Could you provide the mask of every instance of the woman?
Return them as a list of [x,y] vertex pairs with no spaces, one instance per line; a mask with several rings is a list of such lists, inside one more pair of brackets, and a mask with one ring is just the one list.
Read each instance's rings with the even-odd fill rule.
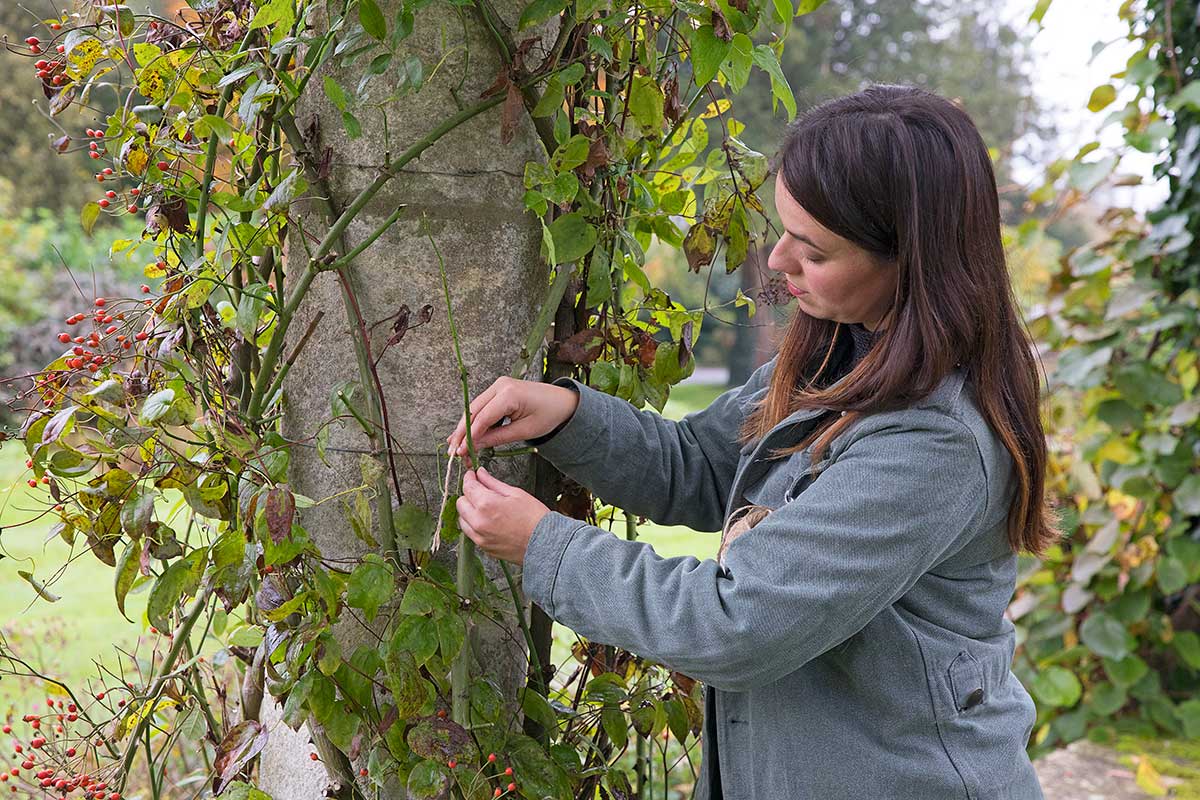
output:
[[[1010,671],[1016,632],[1004,613],[1015,587],[1017,551],[1040,554],[1052,539],[1052,520],[1044,499],[1045,443],[1038,410],[1039,381],[1030,343],[1019,323],[1002,249],[996,185],[986,146],[966,112],[946,100],[918,88],[880,85],[824,103],[791,125],[778,155],[775,203],[784,231],[767,264],[785,278],[799,305],[775,357],[708,407],[674,423],[568,378],[551,385],[500,379],[471,404],[476,447],[528,440],[555,466],[615,506],[662,523],[723,532],[720,559],[660,558],[646,543],[626,541],[549,508],[481,470],[467,472],[458,508],[463,531],[488,553],[523,565],[523,591],[552,617],[593,641],[620,646],[705,682],[703,770],[694,797],[739,800],[862,798],[1032,800],[1043,797],[1025,748],[1036,714],[1030,696]],[[461,454],[462,420],[448,444]]]

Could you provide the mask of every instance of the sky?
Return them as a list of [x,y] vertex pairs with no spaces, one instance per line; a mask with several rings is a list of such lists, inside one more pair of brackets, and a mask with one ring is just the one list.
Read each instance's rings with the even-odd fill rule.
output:
[[[1126,38],[1129,27],[1116,15],[1121,0],[1053,0],[1043,19],[1043,28],[1032,37],[1034,86],[1046,110],[1057,122],[1060,129],[1060,152],[1066,157],[1073,157],[1081,145],[1099,139],[1102,151],[1121,144],[1121,127],[1117,123],[1101,133],[1100,125],[1113,108],[1120,108],[1133,94],[1132,90],[1122,94],[1115,103],[1099,113],[1088,112],[1086,105],[1093,89],[1124,69],[1127,60],[1138,48]],[[1166,192],[1165,181],[1158,185],[1114,188],[1106,198],[1111,202],[1126,204],[1142,211],[1157,205]],[[1019,27],[1027,24],[1032,32],[1037,26],[1027,22],[1037,0],[1009,0],[1004,9],[1005,17]],[[1149,180],[1155,158],[1134,152],[1123,161],[1118,171],[1139,173]],[[1093,57],[1093,44],[1102,41],[1111,43]],[[1019,179],[1033,180],[1034,175],[1017,175]]]

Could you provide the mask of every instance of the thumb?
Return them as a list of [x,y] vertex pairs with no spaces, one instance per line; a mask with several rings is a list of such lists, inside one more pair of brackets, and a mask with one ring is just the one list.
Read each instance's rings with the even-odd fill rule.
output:
[[504,482],[494,476],[484,468],[482,467],[476,470],[476,474],[481,484],[498,493],[505,495],[510,495],[515,488]]

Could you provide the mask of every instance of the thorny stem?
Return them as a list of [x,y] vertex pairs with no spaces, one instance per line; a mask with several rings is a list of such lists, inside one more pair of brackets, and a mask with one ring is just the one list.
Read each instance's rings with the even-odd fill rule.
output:
[[[437,255],[447,311],[447,319],[462,384],[466,437],[471,463],[478,463],[471,428],[470,395],[468,381],[468,372],[463,362],[453,316],[450,292],[444,262],[428,229],[427,219],[422,214],[422,224]],[[469,688],[470,638],[469,629],[459,652],[456,656],[451,668],[451,688],[452,720],[466,728],[469,723]],[[456,573],[456,589],[459,595],[470,601],[471,575],[470,567],[475,557],[475,543],[463,534],[458,542]]]
[[204,586],[194,599],[193,605],[174,633],[172,643],[159,668],[158,673],[147,690],[147,698],[141,708],[145,710],[138,721],[130,739],[130,744],[124,755],[120,772],[117,777],[118,783],[117,790],[122,792],[130,767],[139,747],[135,744],[154,715],[155,704],[172,677],[174,667],[196,621],[207,606],[214,587],[210,584]]

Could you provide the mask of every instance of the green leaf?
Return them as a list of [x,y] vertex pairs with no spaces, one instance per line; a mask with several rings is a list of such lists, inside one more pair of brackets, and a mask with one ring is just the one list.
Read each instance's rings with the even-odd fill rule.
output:
[[745,33],[736,33],[733,38],[726,58],[722,65],[722,70],[729,80],[730,88],[735,92],[740,92],[747,84],[754,61],[754,43]]
[[1139,656],[1131,655],[1121,660],[1103,659],[1103,663],[1106,673],[1113,682],[1124,687],[1129,687],[1139,682],[1150,671],[1148,666]]
[[533,0],[522,12],[518,25],[518,30],[522,31],[531,26],[539,24],[560,13],[570,5],[566,0]]
[[764,43],[755,47],[753,53],[754,62],[770,76],[773,95],[773,110],[775,100],[781,101],[788,112],[789,121],[795,118],[797,110],[796,103],[792,90],[780,66],[777,56],[773,49]]
[[383,41],[387,35],[386,21],[378,5],[375,0],[359,0],[358,17],[364,31],[374,38]]
[[628,726],[625,714],[617,707],[604,707],[601,712],[601,718],[602,726],[616,749],[621,750],[626,746],[628,738]]
[[293,0],[269,0],[255,15],[250,24],[248,29],[253,30],[277,24],[284,21],[289,28],[294,19],[293,8]]
[[1124,688],[1111,683],[1105,682],[1094,687],[1091,691],[1091,697],[1089,705],[1092,712],[1104,716],[1115,714],[1128,700],[1127,694]]
[[408,795],[419,800],[432,800],[442,796],[450,782],[450,776],[447,768],[440,762],[426,759],[420,762],[410,771],[406,786]]
[[545,117],[553,114],[562,107],[564,100],[564,85],[558,74],[552,74],[548,80],[544,91],[539,101],[531,113],[532,117]]
[[252,648],[257,646],[264,640],[264,632],[261,628],[255,627],[239,627],[229,635],[228,644],[231,646],[236,646]]
[[222,142],[228,141],[233,135],[233,129],[230,123],[223,118],[214,114],[206,114],[197,121],[194,127],[196,134],[202,138],[207,138],[211,135],[215,135]]
[[340,112],[344,112],[348,103],[350,102],[342,88],[341,84],[339,84],[331,76],[325,76],[324,84],[325,88],[325,96],[329,97],[329,101],[335,105]]
[[535,721],[543,728],[553,734],[557,727],[557,715],[545,697],[526,685],[520,690],[521,698],[521,707],[526,717]]
[[1180,91],[1171,97],[1165,104],[1167,108],[1173,111],[1178,111],[1187,106],[1200,111],[1200,83],[1191,81]]
[[711,25],[704,25],[691,32],[690,55],[693,65],[693,79],[698,87],[703,87],[714,79],[721,64],[725,59],[731,46],[729,42],[723,40],[716,36]]
[[1190,739],[1200,739],[1200,699],[1190,699],[1179,704],[1175,710],[1175,715],[1182,724],[1184,735]]
[[668,722],[668,726],[675,737],[681,743],[685,742],[690,732],[691,726],[684,703],[674,697],[665,702]]
[[653,76],[636,74],[632,78],[628,99],[629,111],[640,127],[644,135],[658,134],[664,122],[664,107],[665,99],[661,88]]
[[134,14],[131,8],[125,5],[108,5],[101,8],[102,12],[116,21],[118,30],[121,35],[127,37],[134,33],[136,22]]
[[134,538],[141,537],[152,519],[156,494],[150,492],[143,492],[128,500],[121,507],[120,518],[122,527],[127,534]]
[[429,581],[417,579],[411,581],[406,588],[398,610],[400,614],[413,615],[420,615],[429,613],[436,609],[441,610],[446,608],[446,601],[442,591]]
[[553,170],[560,173],[573,169],[586,161],[589,153],[590,145],[590,140],[582,134],[577,134],[556,148],[550,159],[550,165]]
[[1180,591],[1189,584],[1187,571],[1183,563],[1174,558],[1166,557],[1158,561],[1156,571],[1156,580],[1159,588],[1163,594],[1172,594]]
[[548,228],[553,241],[555,264],[575,261],[590,252],[595,245],[598,237],[596,228],[586,220],[581,212],[574,212],[558,217]]
[[175,390],[168,388],[159,391],[147,397],[139,414],[139,422],[143,425],[151,425],[166,415],[170,410],[175,398]]
[[1172,495],[1175,507],[1184,514],[1190,516],[1200,515],[1200,474],[1190,474],[1178,485]]
[[350,607],[362,609],[368,622],[373,621],[380,606],[390,598],[394,592],[394,577],[391,567],[376,553],[368,553],[352,573],[348,581],[346,602]]
[[1079,681],[1071,671],[1059,666],[1051,666],[1039,672],[1030,684],[1031,691],[1041,701],[1051,706],[1058,707],[1069,707],[1078,702],[1082,692],[1082,687]]
[[418,665],[423,665],[436,653],[438,646],[438,626],[431,618],[421,615],[404,615],[399,617],[394,634],[388,647],[411,653]]
[[1120,660],[1129,654],[1137,642],[1121,622],[1104,612],[1095,612],[1090,615],[1080,627],[1079,634],[1083,643],[1095,653],[1103,657]]
[[508,756],[517,778],[522,796],[530,798],[567,798],[572,796],[572,784],[563,768],[545,752],[542,746],[528,736],[514,734],[505,741],[504,750]]
[[437,633],[441,659],[446,662],[450,662],[460,651],[466,637],[466,630],[464,620],[457,614],[452,612],[438,615],[436,619]]
[[396,545],[401,548],[427,550],[431,547],[435,523],[432,516],[429,512],[413,503],[406,503],[400,505],[393,513],[393,521]]
[[306,716],[304,705],[313,687],[316,676],[320,674],[312,669],[303,674],[290,691],[284,703],[282,714],[282,721],[294,730],[298,730],[305,720]]
[[18,575],[28,582],[34,589],[38,595],[49,602],[56,602],[61,598],[48,590],[44,583],[34,578],[31,572],[24,570],[18,570]]
[[151,624],[162,630],[170,630],[169,615],[184,594],[193,591],[198,584],[198,578],[189,559],[182,559],[171,564],[157,580],[151,591],[147,607],[147,616]]
[[385,658],[385,667],[388,679],[388,685],[391,690],[399,718],[407,719],[418,714],[427,699],[426,683],[420,674],[414,655],[406,651],[389,648]]
[[1200,635],[1193,631],[1175,632],[1172,642],[1175,649],[1187,665],[1194,671],[1200,672]]

